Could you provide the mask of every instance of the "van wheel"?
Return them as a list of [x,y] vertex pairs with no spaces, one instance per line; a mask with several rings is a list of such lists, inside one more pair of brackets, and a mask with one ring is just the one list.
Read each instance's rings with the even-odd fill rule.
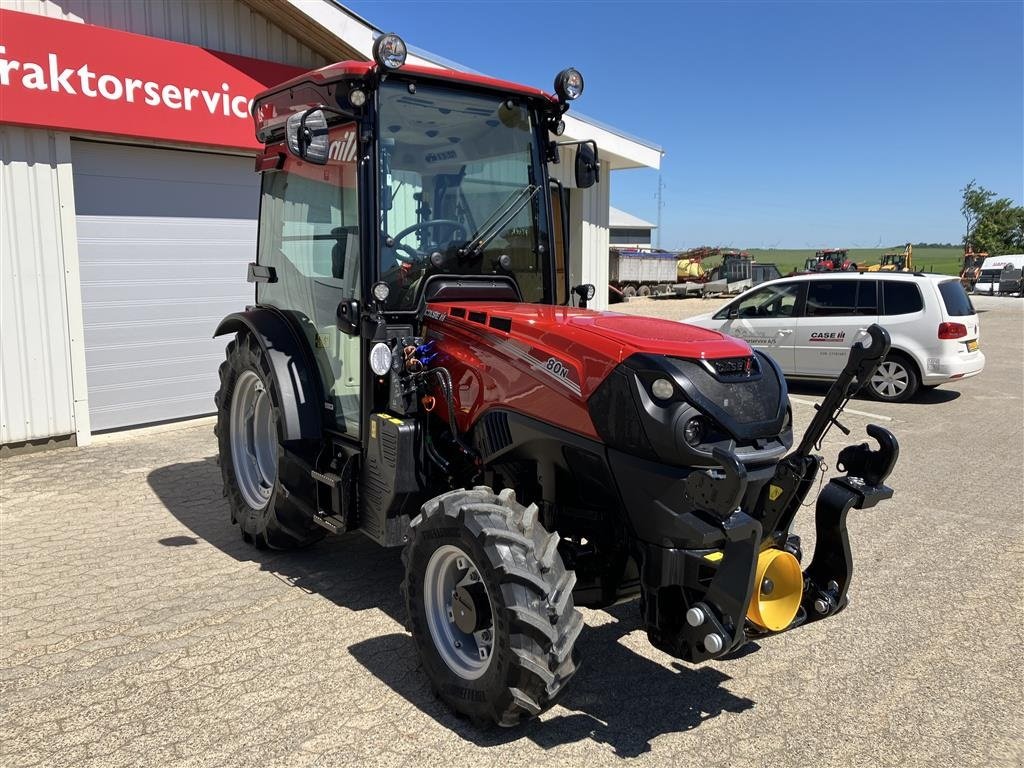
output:
[[537,507],[518,504],[510,488],[496,494],[488,487],[448,492],[426,503],[411,525],[409,542],[403,552],[406,574],[402,585],[412,636],[433,690],[450,708],[482,725],[493,723],[509,727],[547,710],[561,696],[579,664],[573,646],[585,623],[572,602],[575,573],[566,569],[557,550],[558,534],[548,533],[537,519]]
[[904,355],[897,353],[892,353],[880,364],[868,383],[868,390],[875,399],[886,402],[904,402],[914,396],[920,387],[920,379],[915,365]]
[[322,538],[327,532],[312,523],[307,514],[283,493],[280,479],[282,454],[279,412],[280,396],[262,347],[251,334],[241,333],[226,346],[226,360],[220,365],[220,388],[214,397],[217,408],[217,423],[214,430],[218,440],[224,494],[228,501],[232,522],[238,524],[244,539],[258,548],[288,549],[307,545]]

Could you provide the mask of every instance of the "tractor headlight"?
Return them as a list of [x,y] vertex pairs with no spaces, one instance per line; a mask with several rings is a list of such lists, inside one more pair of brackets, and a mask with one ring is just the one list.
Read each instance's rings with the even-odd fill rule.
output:
[[705,420],[700,417],[693,417],[688,420],[684,426],[683,437],[686,443],[691,446],[696,446],[701,442],[707,432]]
[[658,378],[651,385],[651,393],[657,398],[661,400],[668,400],[672,398],[675,390],[673,385],[667,378]]
[[378,342],[371,348],[369,356],[369,362],[371,369],[376,376],[384,376],[389,372],[392,361],[392,352],[390,346],[386,343],[382,342]]
[[378,38],[374,43],[372,49],[373,57],[377,64],[384,69],[393,71],[398,69],[405,64],[407,56],[407,47],[403,40],[395,33],[387,33]]
[[554,83],[554,87],[557,94],[563,101],[569,101],[578,98],[582,93],[584,89],[584,82],[583,77],[579,71],[573,68],[567,68],[557,75]]

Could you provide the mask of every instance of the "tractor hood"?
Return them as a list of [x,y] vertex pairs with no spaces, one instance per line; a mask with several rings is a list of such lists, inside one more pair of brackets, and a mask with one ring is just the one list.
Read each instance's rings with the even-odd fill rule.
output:
[[[578,387],[580,396],[586,398],[615,365],[635,354],[641,353],[696,360],[747,357],[753,353],[747,343],[718,332],[671,321],[577,308],[503,302],[430,303],[425,320],[433,336],[451,338],[467,333],[476,336],[483,334],[494,339],[494,346],[523,360],[566,371],[565,377]],[[453,346],[445,344],[449,352],[455,352]]]
[[[430,303],[425,313],[425,334],[436,347],[437,362],[451,373],[458,426],[467,433],[487,412],[514,412],[548,428],[563,428],[639,456],[657,457],[670,464],[714,465],[710,451],[723,440],[730,441],[744,459],[770,460],[783,451],[788,400],[781,372],[771,360],[753,352],[747,343],[715,331],[676,322],[573,308],[505,302],[454,301]],[[684,444],[680,425],[693,417],[711,418],[706,445]],[[674,380],[677,393],[668,401],[653,403],[640,383],[652,376]],[[646,436],[637,446],[622,437],[636,434],[640,426]]]

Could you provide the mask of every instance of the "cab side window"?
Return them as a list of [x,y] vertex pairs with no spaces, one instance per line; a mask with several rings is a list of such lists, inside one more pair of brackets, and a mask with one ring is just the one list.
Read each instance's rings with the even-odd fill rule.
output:
[[883,281],[883,305],[881,314],[888,315],[898,315],[914,313],[923,310],[923,301],[920,291],[915,283],[907,281]]

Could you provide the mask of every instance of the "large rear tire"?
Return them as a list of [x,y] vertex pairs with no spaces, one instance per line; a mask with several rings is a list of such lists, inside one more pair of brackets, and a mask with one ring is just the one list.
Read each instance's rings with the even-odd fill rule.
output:
[[283,451],[279,415],[280,394],[262,348],[250,333],[240,333],[226,347],[226,359],[219,368],[220,388],[214,397],[219,416],[214,431],[217,436],[224,495],[228,500],[232,522],[239,525],[243,538],[258,548],[288,549],[307,545],[322,538],[326,532],[314,524],[293,499],[289,501],[280,481]]
[[510,489],[496,494],[488,487],[448,492],[426,503],[412,523],[409,542],[403,552],[406,573],[403,585],[410,627],[425,672],[435,692],[450,708],[480,724],[496,723],[508,728],[552,707],[579,666],[573,647],[583,625],[582,615],[574,608],[572,593],[576,574],[566,570],[557,549],[558,534],[548,533],[536,518],[537,506],[522,507]]

